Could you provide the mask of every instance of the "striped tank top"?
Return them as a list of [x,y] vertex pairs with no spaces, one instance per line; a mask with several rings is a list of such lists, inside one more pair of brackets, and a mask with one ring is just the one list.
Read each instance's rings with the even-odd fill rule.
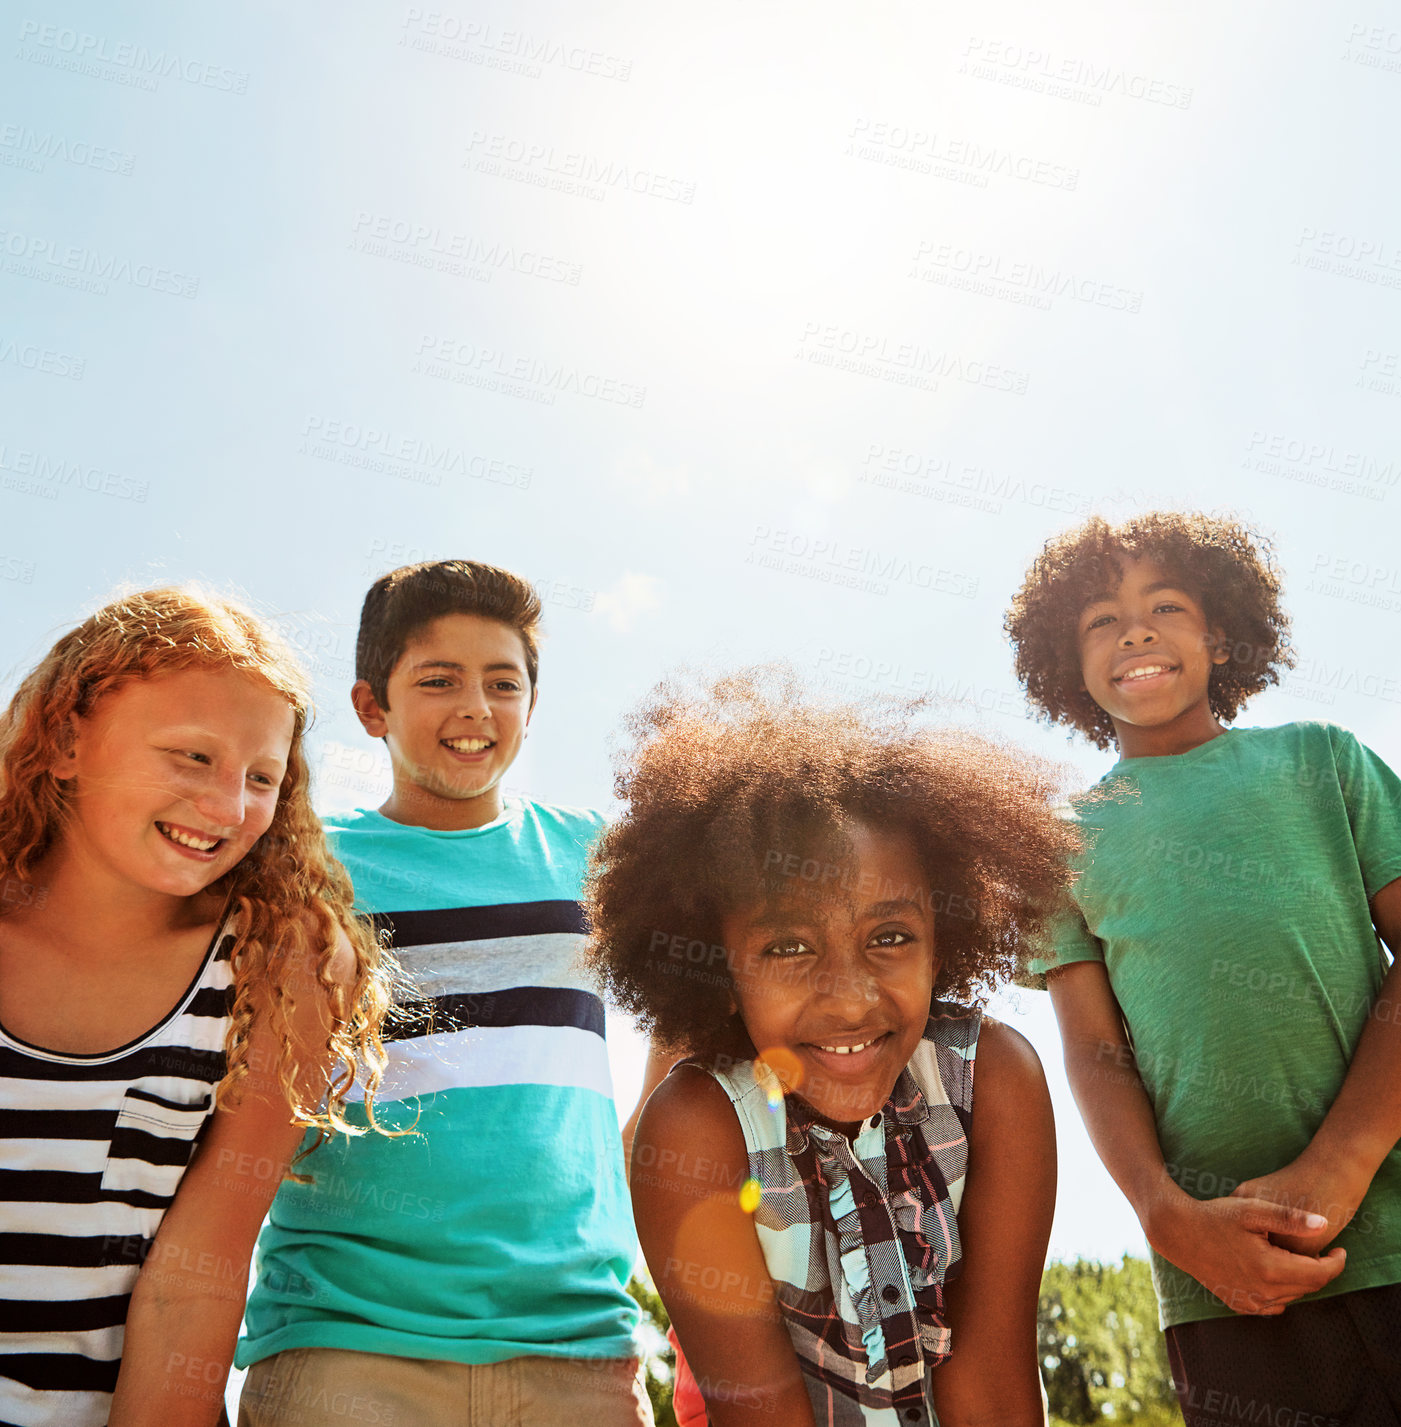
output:
[[0,1422],[18,1427],[86,1427],[105,1423],[119,1368],[129,1300],[135,1281],[213,1107],[213,1091],[225,1073],[224,1041],[231,995],[231,935],[221,926],[192,982],[173,1009],[150,1031],[123,1047],[99,1054],[57,1053],[27,1044],[0,1028]]

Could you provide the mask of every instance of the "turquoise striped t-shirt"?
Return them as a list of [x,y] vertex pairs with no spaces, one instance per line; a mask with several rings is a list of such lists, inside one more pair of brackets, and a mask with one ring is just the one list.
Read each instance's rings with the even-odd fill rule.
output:
[[282,1185],[258,1244],[258,1274],[236,1360],[241,1367],[293,1347],[328,1347],[426,1359],[485,1364],[523,1355],[633,1357],[638,1310],[624,1289],[637,1253],[604,1037],[604,1006],[578,963],[585,939],[579,896],[589,846],[603,826],[599,814],[508,799],[501,819],[480,828],[443,832],[398,824],[371,810],[327,819],[330,844],[353,878],[359,907],[389,922],[411,986],[385,1033],[390,1062],[376,1110],[389,1125],[417,1124],[418,1133],[400,1138],[337,1136],[300,1164],[315,1183]]

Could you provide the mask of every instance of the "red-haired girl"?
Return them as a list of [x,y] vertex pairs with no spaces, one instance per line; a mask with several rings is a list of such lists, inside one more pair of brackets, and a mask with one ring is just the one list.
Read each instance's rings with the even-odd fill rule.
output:
[[377,1032],[388,1000],[373,936],[352,917],[349,879],[329,857],[310,804],[302,738],[310,707],[304,678],[286,650],[253,616],[232,603],[171,587],[115,600],[57,642],[0,715],[0,1115],[5,1151],[0,1183],[0,1419],[23,1427],[218,1423],[257,1229],[308,1125],[345,1131],[344,1097],[359,1074],[372,1093],[382,1058]]

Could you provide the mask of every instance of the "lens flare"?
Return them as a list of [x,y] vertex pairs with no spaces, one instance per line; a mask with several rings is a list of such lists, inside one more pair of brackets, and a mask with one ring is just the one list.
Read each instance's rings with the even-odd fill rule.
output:
[[796,1053],[785,1047],[775,1047],[761,1050],[755,1072],[762,1075],[765,1071],[777,1078],[785,1092],[800,1089],[803,1078],[803,1067]]
[[747,1214],[753,1214],[761,1202],[762,1194],[761,1186],[758,1180],[751,1177],[744,1182],[739,1192],[739,1203],[741,1210]]

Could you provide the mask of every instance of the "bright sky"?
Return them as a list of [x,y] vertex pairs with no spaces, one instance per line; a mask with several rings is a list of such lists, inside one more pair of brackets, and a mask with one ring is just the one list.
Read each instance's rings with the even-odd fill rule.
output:
[[[1377,166],[1401,119],[1401,21],[1377,0],[1318,5],[1033,3],[608,5],[299,3],[214,7],[72,2],[10,11],[0,97],[0,663],[9,688],[58,635],[119,585],[195,578],[246,594],[311,658],[322,708],[313,743],[321,808],[379,803],[388,766],[355,726],[348,699],[358,605],[371,578],[408,560],[460,556],[508,565],[544,584],[548,626],[540,709],[513,787],[549,802],[609,804],[609,746],[624,713],[668,669],[785,657],[838,694],[933,691],[989,732],[1067,761],[1089,782],[1111,759],[1027,720],[1000,629],[1006,602],[1043,539],[1093,510],[1118,519],[1166,503],[1235,512],[1276,537],[1301,662],[1295,676],[1251,707],[1243,723],[1329,718],[1401,765],[1401,437],[1401,198]],[[1006,1011],[1039,1048],[1055,1088],[1062,1166],[1053,1253],[1110,1257],[1143,1247],[1134,1217],[1095,1160],[1065,1087],[1047,998],[1023,992]],[[618,1023],[610,1031],[624,1109],[641,1076],[636,1040]]]

